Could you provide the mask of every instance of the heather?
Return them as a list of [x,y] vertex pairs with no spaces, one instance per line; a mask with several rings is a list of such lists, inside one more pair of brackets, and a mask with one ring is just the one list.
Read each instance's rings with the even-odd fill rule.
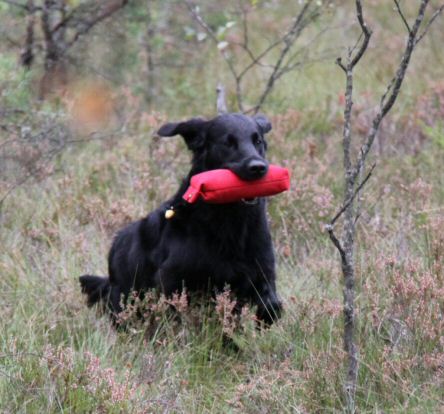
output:
[[[0,246],[0,412],[212,413],[343,412],[344,367],[341,269],[338,255],[323,227],[339,208],[342,192],[342,154],[340,150],[344,101],[344,75],[333,61],[350,43],[354,10],[342,1],[327,9],[318,22],[302,34],[301,42],[311,45],[307,63],[286,74],[276,85],[261,110],[271,118],[274,127],[269,138],[269,160],[292,170],[292,190],[269,200],[269,213],[278,264],[278,289],[285,305],[284,318],[267,330],[256,330],[253,309],[243,308],[240,317],[233,316],[234,302],[228,289],[205,304],[193,297],[189,304],[182,294],[169,299],[152,293],[141,299],[135,296],[133,304],[121,316],[128,329],[116,331],[100,309],[86,309],[76,277],[86,272],[105,275],[107,271],[106,255],[115,231],[150,211],[174,192],[189,164],[189,155],[179,138],[158,139],[152,136],[164,121],[215,114],[216,82],[224,82],[228,106],[237,111],[234,85],[216,47],[207,39],[201,40],[186,10],[175,2],[168,2],[169,11],[160,7],[154,52],[157,63],[155,87],[146,98],[146,50],[140,46],[145,32],[143,4],[133,5],[84,37],[72,52],[77,63],[70,68],[70,80],[63,93],[54,88],[43,101],[38,99],[42,67],[37,65],[29,72],[17,66],[17,48],[8,39],[22,39],[21,14],[0,2],[0,18],[4,39],[0,43]],[[377,166],[361,197],[356,254],[357,284],[357,343],[359,351],[359,373],[356,400],[357,412],[442,412],[444,405],[444,143],[443,139],[442,22],[438,22],[418,47],[396,106],[383,122],[370,158]],[[362,138],[370,126],[374,107],[396,63],[403,40],[403,24],[393,13],[392,4],[374,0],[365,5],[374,33],[372,48],[357,71],[353,130]],[[249,32],[259,48],[264,29],[270,34],[277,33],[292,13],[293,2],[258,2]],[[264,74],[257,68],[246,80],[245,104],[255,103]],[[212,18],[212,27],[226,26],[227,20],[217,6],[201,11]],[[229,42],[239,40],[236,24],[226,29]],[[197,33],[183,36],[180,26],[192,28]],[[163,25],[175,18],[177,26]],[[173,45],[180,37],[182,50]]]

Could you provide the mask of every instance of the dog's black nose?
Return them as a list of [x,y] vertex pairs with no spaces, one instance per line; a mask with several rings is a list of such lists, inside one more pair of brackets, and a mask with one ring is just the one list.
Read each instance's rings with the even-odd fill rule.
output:
[[268,169],[268,167],[266,163],[260,160],[251,160],[248,164],[247,168],[249,173],[253,176],[259,178],[265,175]]

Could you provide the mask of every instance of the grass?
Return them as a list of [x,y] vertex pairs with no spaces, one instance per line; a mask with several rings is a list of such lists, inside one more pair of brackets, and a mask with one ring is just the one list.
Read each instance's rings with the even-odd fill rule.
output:
[[[247,311],[240,330],[228,331],[239,351],[223,344],[228,316],[212,304],[202,308],[190,307],[179,311],[181,324],[160,309],[148,326],[135,323],[125,332],[114,331],[105,315],[85,307],[76,277],[84,273],[107,274],[106,255],[114,232],[126,223],[143,216],[174,192],[190,161],[184,145],[177,139],[154,141],[150,138],[164,119],[213,112],[213,90],[222,62],[212,61],[207,67],[199,67],[199,77],[191,69],[169,86],[170,98],[162,100],[156,111],[148,111],[127,87],[116,88],[129,120],[126,129],[63,151],[52,158],[50,170],[12,192],[3,204],[0,220],[0,309],[0,413],[170,412],[175,413],[334,413],[343,411],[344,353],[342,349],[341,276],[337,253],[323,230],[323,223],[334,214],[341,200],[341,93],[344,81],[341,73],[332,63],[320,62],[290,75],[278,85],[266,107],[274,125],[270,138],[270,160],[292,168],[293,191],[271,199],[269,213],[278,262],[278,288],[286,307],[282,320],[267,331],[257,331]],[[384,124],[372,157],[379,163],[362,200],[363,213],[359,223],[357,258],[357,337],[360,366],[356,407],[360,413],[440,413],[444,406],[444,255],[443,220],[444,191],[441,104],[444,94],[438,75],[442,58],[432,46],[441,35],[433,32],[416,55],[397,106]],[[396,60],[377,46],[359,70],[354,122],[357,141],[365,130],[375,101]],[[7,104],[21,104],[37,112],[31,128],[38,128],[41,114],[22,73],[10,72],[11,51],[0,74]],[[400,33],[401,25],[393,25],[387,9],[369,6],[376,28]],[[341,23],[345,16],[340,11],[332,14],[333,23]],[[66,124],[69,114],[58,107],[61,121]],[[342,32],[335,31],[331,38],[341,42]],[[137,79],[128,68],[128,79]],[[55,110],[48,102],[44,111]],[[373,57],[382,63],[373,67]]]

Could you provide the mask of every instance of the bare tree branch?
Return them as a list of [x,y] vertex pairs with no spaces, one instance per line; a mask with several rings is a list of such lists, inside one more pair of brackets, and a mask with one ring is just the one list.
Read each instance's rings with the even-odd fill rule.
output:
[[14,0],[0,0],[3,2],[10,5],[20,8],[29,12],[34,12],[42,9],[41,8],[34,5],[32,5],[32,8],[30,8],[29,3],[24,4]]
[[299,36],[304,27],[302,23],[303,23],[304,17],[309,9],[311,1],[307,1],[291,27],[284,40],[285,45],[280,54],[273,68],[273,70],[269,77],[264,90],[262,94],[259,99],[258,104],[255,106],[253,111],[256,113],[260,110],[265,100],[273,88],[274,84],[278,77],[285,58],[289,52],[298,36]]
[[122,8],[128,4],[129,0],[111,0],[101,5],[93,14],[84,18],[78,20],[77,30],[71,40],[66,44],[66,49],[68,49],[82,36],[86,34],[94,27],[99,23],[104,20],[108,18]]
[[217,109],[217,112],[219,115],[224,114],[228,112],[226,104],[225,93],[225,89],[224,87],[220,82],[217,86],[216,90],[217,94],[217,101],[216,105]]
[[347,68],[345,66],[342,62],[342,58],[340,57],[339,56],[336,60],[336,64],[346,73],[347,72]]
[[[316,5],[313,8],[314,0],[307,0],[283,36],[274,41],[257,54],[253,52],[250,46],[248,22],[248,9],[241,4],[239,6],[242,28],[242,41],[238,42],[232,42],[231,44],[241,48],[247,55],[251,61],[244,67],[238,71],[232,59],[222,49],[221,54],[235,82],[236,96],[237,103],[240,110],[245,113],[255,112],[256,114],[261,108],[271,92],[277,80],[290,71],[295,69],[301,65],[301,62],[294,62],[296,54],[288,58],[289,53],[302,32],[307,26],[309,22],[315,20],[320,14],[320,6]],[[248,109],[244,108],[242,84],[244,78],[249,71],[256,66],[266,68],[270,68],[270,73],[256,105]],[[216,45],[220,45],[216,34],[206,22],[197,9],[190,0],[182,0],[185,4],[194,20],[202,27]],[[283,45],[281,51],[273,64],[264,64],[262,60],[280,45]]]
[[[35,178],[41,179],[52,174],[45,171],[49,166],[53,166],[52,160],[59,155],[69,147],[84,143],[103,140],[121,133],[122,124],[114,130],[107,133],[100,133],[94,132],[82,138],[73,137],[69,129],[65,124],[64,120],[57,115],[48,117],[46,113],[42,113],[16,110],[11,110],[6,112],[15,113],[21,116],[21,122],[12,126],[7,130],[13,138],[7,139],[0,144],[0,165],[9,167],[0,170],[0,176],[5,182],[9,180],[10,184],[0,195],[0,218],[6,200],[13,192]],[[35,149],[35,156],[28,157],[21,152],[30,148]],[[31,119],[35,121],[36,116],[39,120],[36,126],[31,123]],[[0,116],[4,114],[1,110]],[[26,132],[22,131],[26,128]]]
[[346,258],[344,249],[343,248],[341,243],[334,233],[334,229],[332,225],[328,224],[325,227],[325,228],[329,234],[329,236],[335,246],[338,250],[340,254],[342,262],[346,262]]
[[403,21],[403,22],[406,27],[408,33],[412,32],[411,31],[411,29],[403,13],[399,3],[399,0],[394,0],[394,2],[396,6],[398,12],[400,16]]
[[[390,110],[395,102],[398,96],[412,55],[414,48],[417,43],[417,37],[420,26],[424,18],[425,11],[430,0],[421,0],[416,19],[412,28],[408,35],[407,43],[395,76],[388,89],[388,99],[386,103],[382,100],[377,114],[373,120],[372,125],[363,145],[360,150],[354,171],[354,178],[358,175],[369,152],[373,143],[382,120]],[[385,101],[385,95],[383,97]]]
[[364,20],[361,2],[360,1],[356,1],[356,3],[357,17],[362,30],[362,32],[364,35],[364,40],[358,52],[353,59],[350,66],[354,67],[359,61],[360,60],[367,49],[368,45],[371,35],[371,30],[368,29],[367,25]]
[[34,0],[28,0],[27,5],[28,16],[27,17],[27,25],[25,41],[24,45],[20,54],[20,62],[25,68],[30,69],[34,60],[34,54],[33,50],[34,42],[34,28],[35,24],[34,7]]
[[327,226],[329,226],[333,227],[337,220],[341,217],[344,212],[351,204],[367,182],[371,176],[376,166],[376,163],[374,163],[369,171],[366,176],[355,190],[351,197],[343,206],[334,217]]
[[[29,67],[32,63],[34,57],[33,52],[33,47],[35,19],[36,12],[40,12],[39,17],[44,40],[44,48],[45,56],[44,61],[45,71],[53,70],[58,64],[62,65],[62,60],[69,50],[81,37],[85,35],[94,27],[101,22],[109,17],[128,4],[129,0],[109,0],[97,2],[93,0],[83,3],[67,12],[66,0],[42,0],[41,6],[36,6],[34,0],[27,0],[26,4],[13,0],[0,0],[7,4],[20,8],[28,12],[26,37],[25,44],[21,52],[21,61],[24,66]],[[69,33],[70,39],[67,38]]]
[[423,32],[418,36],[416,40],[415,45],[422,40],[422,39],[427,33],[429,29],[437,17],[443,12],[444,8],[444,4],[443,4],[434,12],[427,24],[423,30]]

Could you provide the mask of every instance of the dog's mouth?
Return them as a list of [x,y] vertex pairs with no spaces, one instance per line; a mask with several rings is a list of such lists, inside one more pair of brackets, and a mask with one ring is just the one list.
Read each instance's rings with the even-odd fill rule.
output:
[[258,197],[253,197],[255,198],[243,198],[241,199],[242,203],[246,204],[247,205],[256,205],[258,202]]

